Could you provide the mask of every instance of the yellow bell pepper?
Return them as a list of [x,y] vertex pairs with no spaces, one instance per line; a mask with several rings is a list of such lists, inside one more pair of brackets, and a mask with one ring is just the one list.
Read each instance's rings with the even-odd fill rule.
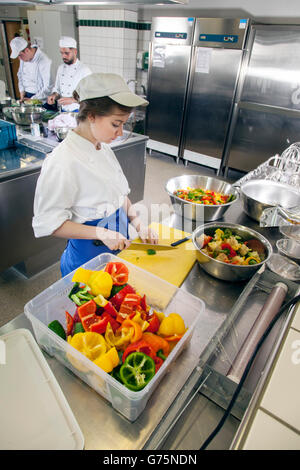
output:
[[85,284],[87,284],[89,279],[91,275],[94,271],[79,267],[75,272],[72,279],[72,282],[77,282]]
[[163,312],[159,312],[153,309],[153,314],[154,312],[157,316],[160,322],[160,324],[165,317],[165,314]]
[[148,328],[149,324],[149,322],[141,318],[141,314],[139,311],[132,319],[133,321],[137,323],[141,326],[142,332],[143,332]]
[[119,333],[115,335],[111,326],[109,322],[106,327],[105,338],[106,342],[110,348],[115,347],[119,350],[123,349],[124,351],[131,341],[132,336],[133,332],[133,328],[129,329],[121,329]]
[[108,302],[104,297],[102,294],[98,294],[97,296],[93,298],[93,300],[98,306],[103,307],[108,304]]
[[[251,256],[250,256],[245,260],[244,264],[249,265],[257,263],[255,264],[257,264],[261,262],[258,258]],[[255,261],[255,263],[252,262]]]
[[118,354],[118,353],[115,347],[112,347],[109,351],[102,355],[97,358],[94,362],[94,363],[106,372],[109,373],[119,364],[120,360]]
[[161,323],[158,331],[158,335],[159,335],[167,337],[177,335],[182,335],[185,333],[186,329],[184,322],[184,321],[180,315],[176,313],[172,313],[163,319]]
[[108,273],[104,271],[94,271],[91,275],[88,281],[88,285],[91,289],[92,294],[96,296],[100,295],[99,294],[103,295],[103,297],[108,298],[110,295],[113,284],[113,282],[112,278],[109,273]]
[[105,340],[103,336],[97,333],[93,332],[86,332],[82,333],[77,333],[72,338],[68,337],[68,343],[80,352],[89,359],[93,361],[95,360],[107,351],[107,345]]

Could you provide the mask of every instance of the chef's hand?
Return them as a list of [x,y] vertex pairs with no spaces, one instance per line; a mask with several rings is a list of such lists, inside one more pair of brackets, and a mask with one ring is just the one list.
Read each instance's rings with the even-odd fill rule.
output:
[[48,95],[47,102],[49,105],[53,105],[55,104],[56,94],[53,94],[49,96]]
[[20,101],[23,101],[25,97],[25,91],[21,92],[20,93]]
[[99,233],[99,239],[111,250],[122,250],[130,246],[131,241],[124,237],[121,233],[110,230],[105,230],[105,232],[101,231],[101,233]]
[[74,98],[70,97],[63,97],[58,100],[58,104],[62,106],[64,105],[68,105],[74,103],[76,103],[76,100]]
[[145,226],[141,226],[139,230],[138,229],[138,234],[142,242],[145,243],[158,244],[158,235],[156,231],[149,227]]

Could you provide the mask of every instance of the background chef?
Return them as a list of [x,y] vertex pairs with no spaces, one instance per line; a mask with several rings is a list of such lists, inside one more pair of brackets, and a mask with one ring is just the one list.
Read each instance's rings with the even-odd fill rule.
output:
[[52,62],[42,50],[38,46],[32,45],[23,38],[21,37],[16,37],[10,42],[11,52],[10,58],[14,59],[19,57],[20,61],[20,64],[17,76],[18,76],[18,84],[21,100],[32,99],[38,99],[45,103],[53,86],[51,79],[51,64]]
[[79,105],[73,97],[73,92],[81,79],[84,78],[92,73],[90,69],[77,58],[77,41],[71,37],[64,36],[60,39],[59,44],[60,52],[63,62],[59,67],[57,71],[55,86],[47,100],[48,104],[53,106],[56,102],[61,106],[63,111],[74,111],[79,109]]

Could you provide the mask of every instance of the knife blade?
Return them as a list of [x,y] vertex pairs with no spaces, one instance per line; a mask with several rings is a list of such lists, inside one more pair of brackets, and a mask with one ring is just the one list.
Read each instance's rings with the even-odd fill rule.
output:
[[[134,250],[142,250],[146,251],[150,249],[157,251],[161,251],[170,250],[176,249],[176,246],[166,245],[157,244],[143,243],[131,242],[130,246],[125,249]],[[103,245],[103,242],[99,240],[94,240],[93,243],[95,246],[99,246]]]
[[159,251],[173,250],[177,248],[176,247],[169,245],[154,244],[146,243],[141,243],[131,242],[130,246],[125,250],[141,250],[146,251],[150,249],[152,250]]

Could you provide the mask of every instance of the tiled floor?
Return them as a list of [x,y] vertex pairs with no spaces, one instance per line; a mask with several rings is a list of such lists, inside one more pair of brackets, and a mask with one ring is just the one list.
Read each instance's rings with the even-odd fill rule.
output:
[[[0,327],[23,312],[25,303],[60,278],[59,262],[28,280],[12,268],[0,273],[0,297],[1,301],[0,314]],[[199,394],[182,419],[180,419],[171,433],[164,446],[165,449],[198,449],[205,438],[216,425],[222,416],[223,410]],[[144,199],[144,203],[148,208],[151,204],[170,204],[169,197],[165,191],[165,184],[169,178],[184,174],[201,174],[215,177],[215,170],[190,163],[186,166],[181,162],[177,165],[174,158],[153,151],[147,158]],[[209,449],[228,449],[239,423],[235,418],[230,417],[217,437],[210,445]],[[239,179],[242,175],[231,172],[228,179],[232,181]]]

